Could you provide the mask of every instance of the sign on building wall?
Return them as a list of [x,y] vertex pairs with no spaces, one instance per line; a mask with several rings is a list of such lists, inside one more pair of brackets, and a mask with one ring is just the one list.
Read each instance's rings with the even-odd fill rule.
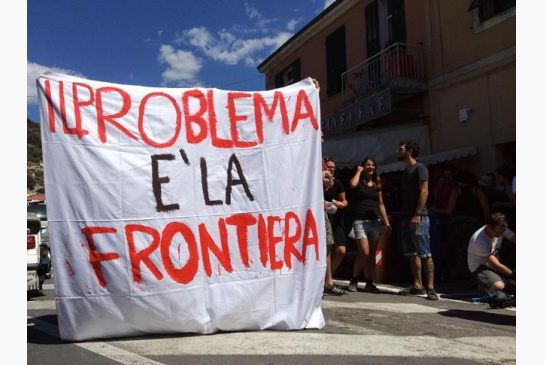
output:
[[391,113],[392,109],[391,96],[390,89],[385,89],[367,98],[363,99],[340,110],[322,119],[322,129],[324,133],[334,132],[338,132],[364,124],[372,120],[377,119]]
[[320,307],[325,269],[325,250],[322,184],[321,180],[320,109],[318,92],[310,78],[281,89],[258,92],[246,92],[201,88],[153,88],[106,83],[48,72],[38,79],[50,238],[55,274],[56,303],[61,337],[66,340],[83,340],[106,337],[185,332],[210,333],[220,330],[283,329],[322,328],[325,321]]

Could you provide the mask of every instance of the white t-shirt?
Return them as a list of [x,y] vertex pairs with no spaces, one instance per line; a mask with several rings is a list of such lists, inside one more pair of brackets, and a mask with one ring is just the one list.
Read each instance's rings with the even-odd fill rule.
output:
[[486,225],[476,231],[469,240],[468,249],[468,256],[467,258],[469,271],[473,272],[481,265],[488,265],[488,257],[492,255],[498,257],[502,244],[503,238],[511,239],[514,235],[514,232],[507,228],[502,237],[489,238],[485,231]]

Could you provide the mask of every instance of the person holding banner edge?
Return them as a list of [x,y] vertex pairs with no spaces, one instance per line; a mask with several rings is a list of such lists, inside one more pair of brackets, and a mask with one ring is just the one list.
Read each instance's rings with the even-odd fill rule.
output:
[[[332,276],[331,257],[330,253],[334,242],[333,235],[333,230],[328,215],[336,213],[337,209],[337,205],[332,202],[329,205],[325,200],[326,191],[330,190],[334,186],[334,182],[332,173],[326,164],[325,160],[322,160],[322,175],[324,190],[324,215],[326,227],[327,254],[326,263],[326,272],[324,282],[324,294],[327,294],[339,296],[346,294],[346,292],[338,286],[333,280]],[[314,78],[311,78],[317,90],[320,91],[320,86],[318,81]],[[324,143],[323,133],[321,131],[321,142]],[[344,208],[347,204],[346,199],[345,198]]]
[[333,158],[325,157],[323,163],[332,177],[333,185],[324,192],[324,198],[327,203],[335,206],[335,214],[328,213],[328,218],[332,227],[333,245],[327,245],[327,265],[325,283],[329,289],[334,284],[333,275],[342,261],[346,251],[346,240],[342,223],[342,210],[347,207],[348,203],[346,199],[345,188],[341,181],[334,177],[335,168],[335,162]]
[[[324,284],[324,294],[328,294],[338,296],[344,295],[345,291],[342,289],[333,281],[331,267],[331,255],[330,253],[334,243],[333,231],[329,216],[335,214],[337,210],[337,206],[333,203],[324,200],[324,213],[326,237],[327,256],[326,257],[326,270]],[[324,192],[324,197],[328,190],[332,189],[334,185],[333,176],[323,161],[322,164],[322,177]]]

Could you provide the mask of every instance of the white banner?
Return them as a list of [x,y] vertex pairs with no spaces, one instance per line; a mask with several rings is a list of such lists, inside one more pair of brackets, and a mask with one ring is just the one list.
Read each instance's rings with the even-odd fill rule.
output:
[[319,94],[310,78],[287,87],[268,91],[250,92],[200,88],[155,88],[98,82],[54,73],[47,73],[38,78],[47,205],[60,336],[66,340],[83,340],[108,337],[181,332],[210,333],[220,330],[238,330],[322,328],[325,324],[320,305],[323,290],[326,252],[321,173],[320,116]]

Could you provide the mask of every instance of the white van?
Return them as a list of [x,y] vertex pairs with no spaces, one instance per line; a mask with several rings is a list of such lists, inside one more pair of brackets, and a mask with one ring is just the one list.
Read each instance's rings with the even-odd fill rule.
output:
[[39,216],[33,213],[27,213],[27,299],[32,292],[38,292],[42,290],[42,285],[46,278],[46,275],[50,275],[51,271],[51,261],[49,252],[49,248],[42,236],[42,222]]

